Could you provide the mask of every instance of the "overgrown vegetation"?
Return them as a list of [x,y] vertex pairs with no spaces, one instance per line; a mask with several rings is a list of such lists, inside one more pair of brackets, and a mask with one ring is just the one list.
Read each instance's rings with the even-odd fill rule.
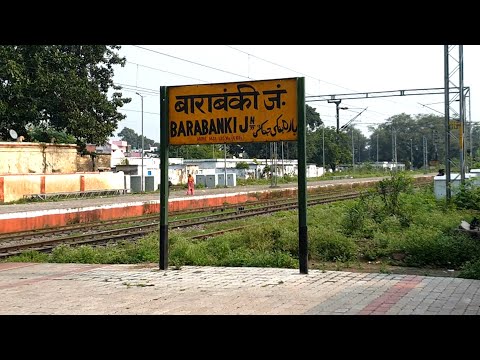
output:
[[41,125],[37,127],[32,127],[28,132],[28,141],[35,142],[49,143],[70,144],[75,144],[77,140],[73,135],[68,134],[64,131],[60,131],[50,128],[42,127]]
[[480,187],[477,185],[475,185],[475,178],[470,179],[466,179],[464,184],[460,185],[458,190],[453,198],[453,200],[456,206],[461,209],[465,209],[480,210]]
[[249,169],[249,164],[247,162],[243,161],[236,163],[236,169]]
[[[467,187],[452,198],[452,205],[447,206],[444,200],[436,200],[431,188],[414,191],[411,186],[411,180],[405,173],[396,173],[379,183],[375,190],[368,190],[357,200],[312,207],[308,210],[309,259],[312,267],[322,268],[326,262],[335,262],[340,270],[344,264],[375,262],[383,264],[425,268],[457,269],[462,277],[480,279],[480,241],[458,230],[460,222],[480,215],[475,205],[466,200],[471,192],[476,193],[478,189]],[[171,230],[169,237],[169,265],[176,267],[187,265],[283,267],[294,268],[298,266],[298,216],[295,210],[272,214],[268,219],[260,217],[256,225],[247,227],[238,232],[228,233],[201,241],[190,241],[189,237],[200,232],[210,232],[222,227],[217,225],[191,230]],[[123,243],[95,249],[85,246],[74,248],[66,246],[59,247],[50,255],[29,252],[9,261],[38,261],[94,263],[126,263],[159,262],[158,234],[155,233],[135,243]],[[252,225],[252,219],[247,224]]]

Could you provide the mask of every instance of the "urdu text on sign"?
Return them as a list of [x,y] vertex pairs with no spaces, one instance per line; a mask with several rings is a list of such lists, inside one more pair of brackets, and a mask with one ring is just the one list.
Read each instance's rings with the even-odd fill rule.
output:
[[298,124],[297,107],[297,78],[286,79],[266,80],[248,82],[179,86],[168,88],[168,98],[169,144],[174,145],[258,142],[281,141],[297,141]]

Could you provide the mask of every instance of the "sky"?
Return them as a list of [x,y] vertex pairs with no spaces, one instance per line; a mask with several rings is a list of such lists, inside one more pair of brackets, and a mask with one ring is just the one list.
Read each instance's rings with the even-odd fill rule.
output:
[[[118,55],[126,57],[126,66],[115,68],[114,83],[122,86],[124,96],[132,98],[131,102],[123,106],[119,111],[127,116],[118,126],[117,134],[125,127],[132,129],[138,134],[142,133],[142,106],[140,93],[143,97],[143,135],[158,142],[160,138],[159,86],[169,86],[262,80],[298,77],[305,77],[306,103],[316,109],[326,126],[336,126],[336,105],[325,101],[311,102],[309,96],[388,91],[426,89],[444,87],[444,45],[122,45]],[[342,100],[339,112],[340,126],[354,119],[351,124],[368,136],[371,132],[369,128],[384,123],[392,116],[404,113],[412,115],[431,114],[444,115],[444,94],[430,95],[400,96],[371,99],[360,99]],[[466,99],[466,121],[480,122],[480,107],[475,84],[480,84],[480,45],[463,45],[463,58],[464,86],[470,88],[471,99]],[[452,52],[453,57],[450,61],[450,71],[454,70],[459,58],[457,45]],[[451,78],[453,83],[449,86],[459,86],[459,76],[457,71]],[[451,105],[458,112],[459,106]]]

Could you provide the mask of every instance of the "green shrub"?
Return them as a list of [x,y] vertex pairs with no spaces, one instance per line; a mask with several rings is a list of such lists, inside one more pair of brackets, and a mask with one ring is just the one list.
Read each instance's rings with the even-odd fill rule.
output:
[[125,263],[140,263],[159,262],[159,243],[158,234],[153,234],[134,242],[125,241],[121,246],[112,246],[113,248],[118,250],[115,257],[111,259],[110,263],[121,263],[122,260]]
[[391,252],[390,249],[391,235],[385,234],[378,231],[374,233],[373,238],[363,240],[359,244],[359,253],[360,257],[365,259],[371,261],[383,258],[389,256]]
[[464,184],[460,185],[458,190],[454,196],[452,196],[453,203],[460,209],[465,209],[480,210],[480,187],[476,186],[471,179],[467,179]]
[[348,261],[356,258],[357,250],[357,246],[353,240],[337,232],[332,231],[325,233],[314,232],[310,231],[309,234],[310,251],[312,256],[324,261]]
[[391,177],[382,180],[376,184],[376,189],[382,201],[384,206],[384,210],[390,215],[395,215],[400,214],[403,202],[401,200],[401,193],[408,193],[412,191],[412,178],[402,172],[392,172]]
[[343,222],[342,227],[344,232],[348,235],[352,235],[356,233],[361,233],[364,227],[366,216],[368,215],[365,210],[365,207],[362,201],[357,201],[353,206],[348,209],[343,218]]
[[461,267],[459,277],[463,278],[480,280],[480,258],[478,258],[467,262]]
[[207,265],[211,265],[215,266],[214,258],[210,256],[205,242],[193,243],[185,239],[179,239],[175,243],[171,245],[169,253],[169,263],[175,266],[190,265],[202,266]]
[[267,267],[290,268],[298,267],[298,261],[287,254],[277,251],[256,251],[249,249],[242,248],[231,252],[227,258],[220,259],[218,266],[234,266],[257,267]]
[[249,166],[247,162],[241,161],[236,164],[236,169],[249,169]]
[[99,255],[99,249],[95,249],[89,246],[84,245],[77,247],[71,247],[67,245],[61,245],[52,250],[50,262],[75,263],[86,263],[84,264],[93,263],[101,263],[101,258]]
[[212,257],[216,259],[220,259],[228,257],[232,250],[231,245],[231,241],[228,237],[220,236],[219,237],[215,237],[206,241],[206,249],[210,255]]
[[8,262],[34,262],[39,263],[48,262],[49,256],[47,253],[42,253],[37,251],[29,250],[27,251],[21,253],[21,254],[9,257],[5,260]]
[[382,222],[377,225],[378,227],[378,231],[384,233],[388,234],[401,232],[404,230],[403,217],[394,215],[392,216],[386,217]]
[[273,249],[275,243],[282,235],[282,231],[280,227],[273,224],[265,224],[262,226],[254,227],[250,227],[243,230],[240,234],[240,239],[245,247],[251,249],[261,251],[268,251]]
[[455,268],[460,266],[465,262],[480,255],[480,244],[467,236],[463,234],[457,233],[452,235],[446,234],[434,227],[428,228],[420,226],[411,226],[413,227],[403,232],[404,239],[396,239],[394,244],[391,245],[393,250],[403,251],[406,255],[404,262],[410,266],[438,266]]
[[68,134],[64,131],[60,131],[48,128],[47,129],[40,127],[35,127],[28,132],[29,137],[32,142],[55,143],[71,144],[75,144],[77,139],[72,135]]
[[294,229],[285,228],[280,237],[275,240],[273,244],[273,251],[282,252],[294,257],[298,257],[298,247],[299,243],[298,232],[298,228]]

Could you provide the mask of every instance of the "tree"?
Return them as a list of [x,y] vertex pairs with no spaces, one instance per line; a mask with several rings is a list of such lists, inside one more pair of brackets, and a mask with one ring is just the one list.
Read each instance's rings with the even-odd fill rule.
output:
[[118,134],[122,141],[125,141],[134,148],[138,148],[137,149],[141,148],[141,137],[132,129],[125,127]]
[[320,117],[320,114],[312,107],[307,104],[305,106],[305,113],[307,128],[307,130],[314,131],[318,129],[323,123],[323,122]]
[[[379,161],[392,161],[395,148],[397,153],[397,161],[403,163],[409,163],[413,159],[413,166],[419,168],[423,166],[425,154],[430,162],[433,160],[442,162],[445,156],[445,152],[444,139],[445,139],[444,118],[436,115],[428,114],[422,114],[413,116],[402,113],[388,118],[385,123],[378,126],[373,132],[369,141],[372,150],[371,154],[371,158],[376,160],[377,144],[378,142],[378,155]],[[450,148],[450,153],[453,159],[459,153],[458,130],[452,130],[452,134]],[[426,142],[427,148],[423,149]]]
[[[223,145],[219,145],[205,144],[201,145],[197,144],[198,145],[171,145],[170,148],[169,153],[171,157],[179,157],[187,159],[200,159],[223,158],[224,156],[224,152]],[[230,157],[228,153],[228,149],[229,145],[227,143],[227,157]]]
[[[141,149],[142,143],[142,136],[138,134],[132,129],[125,127],[118,134],[122,141],[125,141],[135,149]],[[155,142],[155,140],[150,139],[144,136],[143,138],[143,142],[145,149],[143,150],[149,150],[152,146],[157,148],[156,154],[160,152],[160,143]]]
[[[34,126],[61,131],[76,137],[78,144],[92,143],[104,144],[117,128],[118,122],[126,117],[116,110],[132,100],[122,97],[121,88],[113,83],[113,65],[124,66],[126,59],[119,57],[116,52],[121,47],[116,45],[6,45],[0,47],[0,137],[7,138],[8,130],[13,129],[20,135],[24,135],[28,139],[27,126]],[[113,89],[112,95],[107,94]]]
[[337,134],[335,127],[325,127],[325,129],[317,129],[319,130],[307,133],[307,162],[314,163],[320,166],[323,166],[323,153],[325,149],[325,164],[329,166],[334,172],[338,165],[352,162],[351,149],[348,144],[351,143],[347,133],[341,132]]

